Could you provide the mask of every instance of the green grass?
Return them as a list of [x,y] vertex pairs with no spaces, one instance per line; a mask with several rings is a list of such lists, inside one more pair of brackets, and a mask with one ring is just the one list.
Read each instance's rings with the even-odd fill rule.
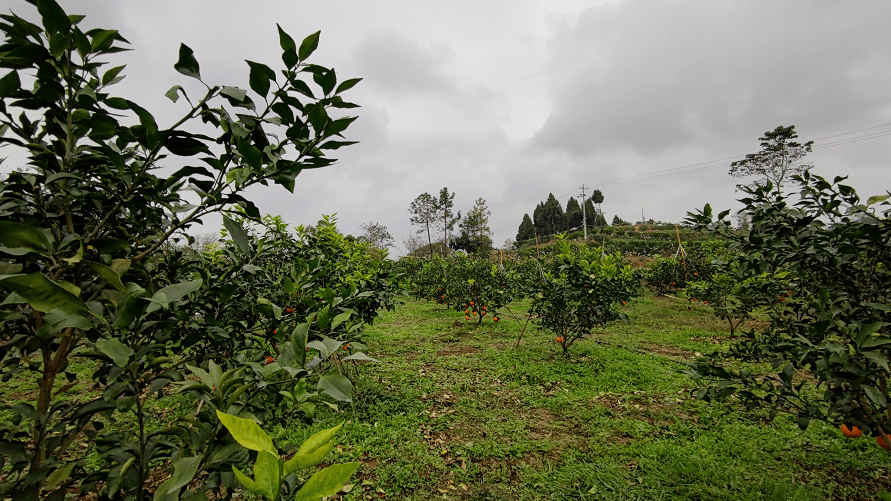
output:
[[[297,443],[336,419],[348,419],[339,449],[328,461],[358,460],[363,463],[345,500],[392,498],[412,500],[443,499],[470,500],[505,499],[528,500],[663,499],[713,500],[770,499],[874,499],[878,492],[891,489],[889,456],[870,439],[844,439],[838,430],[817,422],[802,433],[788,416],[767,422],[766,412],[744,413],[689,398],[690,383],[679,361],[727,345],[727,328],[704,306],[689,307],[687,302],[649,295],[625,307],[632,323],[610,325],[572,346],[570,358],[564,359],[551,335],[529,326],[518,349],[513,348],[521,327],[507,315],[497,325],[488,320],[480,327],[440,305],[411,301],[396,311],[387,313],[366,333],[370,354],[382,362],[365,366],[355,389],[355,404],[311,427],[295,424],[281,431],[281,438]],[[519,304],[511,307],[521,317],[527,305]]]

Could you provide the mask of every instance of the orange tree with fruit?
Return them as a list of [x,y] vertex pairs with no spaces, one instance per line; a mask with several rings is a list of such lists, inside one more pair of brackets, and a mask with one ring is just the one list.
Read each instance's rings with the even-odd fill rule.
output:
[[541,263],[542,269],[540,280],[531,282],[536,289],[533,293],[531,309],[537,317],[536,323],[542,328],[553,333],[565,357],[573,343],[591,333],[593,328],[617,320],[627,321],[627,316],[619,310],[620,306],[640,293],[640,276],[624,262],[619,254],[605,254],[601,249],[580,245],[573,245],[562,235],[558,235],[558,254],[547,262]]
[[[807,172],[795,178],[800,185],[800,199],[795,203],[768,184],[742,188],[749,195],[742,200],[745,213],[751,215],[751,228],[744,232],[732,232],[724,211],[715,222],[709,205],[688,218],[699,227],[711,229],[731,242],[729,251],[736,253],[741,267],[752,277],[783,276],[782,292],[769,306],[770,326],[759,332],[747,332],[725,353],[716,353],[692,363],[689,373],[698,383],[697,397],[709,400],[723,400],[734,395],[747,405],[770,408],[772,418],[780,412],[794,414],[802,430],[815,419],[841,426],[845,435],[869,434],[886,449],[891,443],[891,409],[888,384],[891,349],[891,252],[891,231],[887,195],[875,196],[863,203],[852,187],[842,184],[843,176],[830,181]],[[723,364],[728,357],[756,362],[769,362],[777,373],[761,379],[745,370],[733,370]]]
[[470,256],[458,253],[447,260],[448,276],[447,284],[449,302],[454,309],[464,314],[466,320],[475,320],[480,325],[485,317],[489,314],[496,323],[500,320],[498,310],[512,301],[512,288],[510,282],[510,275],[487,258]]

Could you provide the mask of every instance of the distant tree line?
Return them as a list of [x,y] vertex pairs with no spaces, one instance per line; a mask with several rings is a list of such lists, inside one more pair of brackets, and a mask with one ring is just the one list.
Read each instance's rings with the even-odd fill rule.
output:
[[584,200],[584,213],[582,206],[575,197],[569,197],[565,210],[551,192],[546,201],[538,203],[531,218],[528,213],[524,215],[516,237],[516,245],[523,245],[537,236],[541,238],[575,229],[581,230],[585,224],[591,229],[608,226],[600,206],[604,199],[603,195],[600,190],[594,190],[591,196]]

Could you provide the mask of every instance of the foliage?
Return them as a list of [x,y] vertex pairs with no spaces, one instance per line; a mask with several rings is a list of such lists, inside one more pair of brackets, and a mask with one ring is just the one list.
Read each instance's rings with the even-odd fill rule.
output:
[[449,302],[456,311],[463,312],[468,320],[475,319],[478,324],[482,324],[483,319],[487,314],[491,314],[494,321],[498,322],[499,316],[498,310],[512,301],[512,289],[506,273],[487,258],[466,257],[459,254],[449,259],[446,263],[448,274],[447,287],[446,291]]
[[385,250],[393,245],[395,240],[388,230],[386,226],[375,222],[366,222],[359,226],[363,230],[363,234],[359,238],[360,241],[367,243],[374,249],[381,251]]
[[428,193],[425,192],[417,197],[410,205],[409,210],[411,216],[410,221],[412,225],[422,226],[416,231],[419,235],[426,232],[428,239],[428,243],[430,252],[429,257],[433,257],[432,239],[430,225],[436,225],[438,219],[438,204],[436,199]]
[[605,254],[599,249],[592,249],[585,246],[573,246],[562,236],[558,236],[559,255],[549,263],[543,264],[544,271],[541,281],[534,282],[537,286],[531,309],[538,317],[537,323],[540,327],[553,333],[565,356],[573,343],[590,333],[593,328],[615,320],[627,321],[627,317],[618,310],[618,305],[623,304],[639,293],[640,279],[630,266],[623,264],[619,254]]
[[757,185],[766,186],[769,182],[778,192],[785,185],[793,181],[794,176],[800,175],[810,168],[811,164],[801,162],[802,158],[812,151],[813,141],[802,144],[793,140],[799,138],[794,125],[786,127],[780,125],[773,131],[768,131],[759,139],[762,150],[754,154],[748,154],[743,160],[732,162],[729,174],[736,177],[760,176],[752,186]]
[[440,192],[439,197],[436,201],[437,203],[437,211],[439,214],[437,221],[437,225],[443,230],[443,242],[448,246],[450,246],[449,232],[453,231],[455,223],[461,220],[461,216],[460,211],[456,214],[452,212],[454,205],[454,201],[455,193],[449,193],[447,187],[443,187]]
[[697,361],[689,372],[701,385],[697,395],[707,399],[722,399],[734,394],[748,404],[797,415],[802,430],[814,419],[861,428],[867,434],[887,436],[891,428],[891,408],[888,401],[889,356],[891,352],[891,308],[887,304],[891,287],[891,219],[873,213],[873,204],[888,205],[886,194],[862,203],[853,188],[842,184],[843,176],[830,182],[807,172],[796,179],[801,185],[800,201],[792,205],[769,184],[742,189],[750,196],[742,200],[745,212],[751,215],[751,229],[744,233],[733,233],[724,211],[715,223],[709,205],[689,218],[701,227],[710,227],[732,242],[729,251],[737,254],[748,276],[783,280],[782,287],[787,293],[771,303],[771,327],[761,334],[749,333],[731,349],[730,355],[758,361],[769,361],[778,373],[762,380],[743,370],[737,371],[726,369],[716,358]]
[[488,219],[492,212],[487,209],[484,199],[478,198],[473,207],[459,224],[461,230],[461,234],[455,241],[452,246],[455,250],[464,250],[469,253],[474,254],[488,251],[492,249],[491,230],[488,224]]
[[[160,499],[175,498],[200,474],[200,491],[232,484],[223,467],[237,459],[215,435],[220,423],[199,413],[190,422],[153,432],[146,428],[145,404],[173,382],[205,373],[215,382],[204,395],[224,408],[245,403],[248,378],[257,382],[257,362],[242,353],[238,368],[209,365],[215,351],[203,352],[193,342],[208,332],[252,342],[253,323],[228,332],[212,324],[217,319],[199,314],[236,296],[238,287],[211,284],[246,269],[245,264],[222,278],[196,272],[180,250],[163,255],[167,242],[209,213],[238,209],[246,218],[259,219],[258,209],[241,194],[247,187],[273,182],[293,191],[296,176],[304,169],[326,167],[335,161],[324,153],[352,143],[335,140],[356,118],[330,116],[327,110],[356,107],[340,96],[360,79],[338,82],[334,70],[305,62],[318,45],[319,32],[298,44],[279,28],[284,68],[279,75],[264,64],[248,61],[251,92],[230,86],[208,86],[205,95],[193,103],[182,86],[174,86],[166,96],[187,102],[186,114],[170,128],[161,128],[151,113],[132,101],[110,95],[111,86],[122,79],[123,65],[103,71],[102,57],[124,50],[125,39],[115,30],[81,30],[82,16],[69,16],[53,0],[34,1],[44,29],[14,15],[3,15],[0,66],[11,69],[0,81],[2,143],[28,151],[30,163],[0,183],[0,237],[3,331],[0,358],[4,380],[29,374],[40,388],[32,402],[14,402],[9,409],[17,416],[0,429],[4,449],[2,493],[17,499],[56,498],[93,491],[108,498],[146,499],[152,467],[171,462],[176,480],[155,496]],[[92,379],[101,394],[84,402],[65,393],[84,377],[68,369],[74,356],[98,361]],[[175,67],[181,74],[201,80],[199,65],[192,51],[182,44]],[[166,167],[196,155],[198,159],[163,179],[155,174],[163,158]],[[249,253],[241,226],[226,224],[243,254]],[[30,90],[22,86],[20,72],[35,80]],[[189,132],[185,126],[200,128],[202,133]],[[96,453],[99,461],[85,461]]]
[[217,411],[217,416],[238,444],[247,449],[257,452],[253,479],[243,473],[236,466],[232,467],[234,473],[243,487],[258,497],[274,501],[278,501],[283,496],[293,492],[295,501],[319,499],[337,494],[361,464],[357,462],[330,465],[315,473],[297,488],[297,472],[318,465],[337,443],[333,440],[344,424],[318,432],[305,441],[291,458],[286,461],[282,459],[271,438],[252,420]]
[[546,201],[538,204],[533,214],[533,220],[536,232],[539,237],[551,236],[565,231],[570,227],[566,225],[566,219],[562,208],[558,200],[551,193]]
[[518,229],[515,245],[520,246],[529,244],[535,237],[535,227],[531,219],[528,214],[524,214],[522,221]]

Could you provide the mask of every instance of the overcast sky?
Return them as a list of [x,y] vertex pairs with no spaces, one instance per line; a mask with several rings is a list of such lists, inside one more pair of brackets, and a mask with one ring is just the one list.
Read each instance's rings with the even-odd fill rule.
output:
[[[803,141],[816,140],[814,152],[807,157],[820,176],[846,175],[864,198],[891,188],[891,128],[891,1],[719,1],[707,0],[639,1],[516,0],[386,1],[212,1],[61,0],[69,14],[85,14],[84,28],[118,29],[134,50],[124,55],[126,77],[116,91],[152,111],[162,126],[172,124],[185,109],[162,96],[173,85],[180,84],[198,94],[199,87],[173,69],[181,42],[194,49],[205,83],[248,87],[246,58],[282,68],[276,23],[298,40],[321,29],[320,46],[310,61],[336,69],[339,78],[365,78],[345,96],[359,104],[358,119],[344,136],[361,144],[336,151],[337,165],[300,174],[294,195],[278,187],[262,187],[249,193],[263,213],[280,214],[290,223],[315,223],[322,214],[337,213],[341,231],[358,235],[362,222],[384,223],[400,243],[415,230],[409,224],[408,204],[424,191],[436,195],[443,186],[456,193],[456,207],[465,213],[480,196],[488,202],[495,245],[515,236],[522,217],[553,192],[563,204],[583,186],[603,191],[605,216],[637,221],[642,217],[677,223],[686,212],[710,202],[716,208],[734,208],[736,180],[727,174],[732,158],[759,151],[758,137],[780,125],[795,125]],[[19,14],[36,20],[34,7],[19,0],[3,3]]]

